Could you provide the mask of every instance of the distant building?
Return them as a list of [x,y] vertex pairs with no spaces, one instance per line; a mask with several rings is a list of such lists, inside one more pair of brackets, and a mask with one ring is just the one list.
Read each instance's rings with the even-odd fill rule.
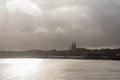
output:
[[77,48],[76,42],[74,40],[69,48],[69,51],[87,51],[89,49],[83,48]]
[[73,43],[72,41],[72,44],[69,49],[70,50],[76,50],[77,48],[75,40]]

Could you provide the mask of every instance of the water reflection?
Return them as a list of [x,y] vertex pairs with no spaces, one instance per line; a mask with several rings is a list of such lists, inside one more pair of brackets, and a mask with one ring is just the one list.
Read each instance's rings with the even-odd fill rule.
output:
[[14,58],[16,59],[0,59],[0,80],[119,80],[120,78],[120,62],[118,61],[96,60],[82,60],[58,59],[22,59],[18,59]]
[[38,70],[39,72],[42,66],[43,62],[43,60],[42,59],[36,60],[38,59],[5,59],[0,62],[8,65],[10,66],[5,66],[3,70],[1,71],[3,71],[3,75],[6,75],[7,77],[7,79],[12,80],[30,80],[30,77],[31,79],[33,75],[34,77],[37,72]]

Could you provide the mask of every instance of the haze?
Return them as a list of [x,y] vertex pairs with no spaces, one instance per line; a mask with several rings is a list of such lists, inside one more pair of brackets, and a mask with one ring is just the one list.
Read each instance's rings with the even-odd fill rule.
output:
[[0,49],[13,50],[18,50],[39,49],[64,49],[68,48],[71,43],[71,42],[75,40],[79,48],[80,47],[94,48],[107,47],[114,47],[119,46],[120,42],[120,1],[118,0],[0,0]]

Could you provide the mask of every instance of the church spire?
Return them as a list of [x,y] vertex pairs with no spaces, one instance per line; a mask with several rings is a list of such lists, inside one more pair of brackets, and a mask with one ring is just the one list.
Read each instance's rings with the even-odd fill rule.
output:
[[74,40],[74,49],[76,49],[76,42]]
[[72,45],[70,46],[70,50],[76,50],[77,46],[76,48],[76,42],[74,41],[72,41]]

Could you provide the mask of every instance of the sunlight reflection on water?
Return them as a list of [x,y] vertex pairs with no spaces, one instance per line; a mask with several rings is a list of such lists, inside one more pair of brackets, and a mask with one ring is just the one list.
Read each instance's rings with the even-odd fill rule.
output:
[[9,66],[5,67],[4,68],[3,73],[7,75],[6,77],[10,80],[22,80],[20,79],[25,80],[23,79],[27,80],[26,79],[30,80],[28,79],[32,76],[34,76],[34,75],[38,70],[39,69],[40,70],[42,66],[43,62],[43,60],[41,59],[37,60],[39,59],[4,59],[0,62],[6,64]]
[[21,58],[17,58],[13,59],[0,59],[0,80],[119,80],[120,78],[119,73],[120,75],[120,62],[118,61],[99,60],[82,60],[58,59],[34,59],[30,58],[28,59],[24,58],[20,59]]

